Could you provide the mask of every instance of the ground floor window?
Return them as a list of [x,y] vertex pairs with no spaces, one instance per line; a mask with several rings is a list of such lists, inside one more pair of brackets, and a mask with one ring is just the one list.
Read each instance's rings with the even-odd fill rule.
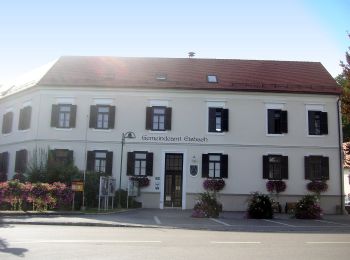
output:
[[152,176],[153,174],[153,153],[152,153],[145,151],[136,151],[132,152],[128,152],[127,159],[127,175],[138,176]]

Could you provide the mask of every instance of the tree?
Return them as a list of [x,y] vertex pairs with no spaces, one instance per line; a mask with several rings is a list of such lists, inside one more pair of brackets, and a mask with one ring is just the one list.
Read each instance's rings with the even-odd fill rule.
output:
[[[343,141],[347,142],[350,141],[350,53],[347,51],[345,55],[346,57],[346,63],[342,62],[341,60],[340,65],[343,69],[343,70],[342,74],[338,75],[335,79],[340,86],[341,86],[343,91],[341,97],[341,109],[342,113],[343,133]],[[350,38],[350,34],[348,34],[349,39]],[[349,50],[350,52],[350,48],[349,46]]]

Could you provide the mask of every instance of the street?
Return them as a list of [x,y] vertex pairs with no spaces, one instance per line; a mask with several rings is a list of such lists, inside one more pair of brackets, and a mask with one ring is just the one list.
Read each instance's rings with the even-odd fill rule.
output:
[[0,230],[0,259],[16,259],[24,257],[30,259],[157,259],[260,259],[349,259],[350,251],[350,234],[338,232],[254,232],[224,231],[191,230],[183,229],[151,228],[93,227],[32,225],[1,225]]

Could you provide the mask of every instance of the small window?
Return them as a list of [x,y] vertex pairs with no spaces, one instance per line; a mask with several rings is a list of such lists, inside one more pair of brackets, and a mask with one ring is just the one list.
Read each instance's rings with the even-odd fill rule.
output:
[[288,158],[287,156],[277,155],[265,155],[267,156],[263,156],[263,178],[266,179],[273,180],[277,180],[288,179]]
[[268,130],[268,134],[281,134],[286,133],[288,132],[287,117],[287,111],[285,111],[278,109],[269,109],[267,110]]
[[308,131],[309,135],[324,135],[328,134],[328,119],[327,112],[317,111],[309,110],[308,113]]
[[208,124],[209,122],[208,128],[208,132],[227,132],[228,130],[228,109],[210,107],[209,110],[209,115]]
[[132,176],[152,176],[153,174],[153,153],[151,153],[144,151],[137,151],[133,152],[128,152],[127,159],[127,175]]
[[30,128],[31,117],[31,113],[32,109],[31,106],[26,106],[20,110],[19,120],[18,129],[21,130],[25,130]]
[[94,106],[90,106],[90,115],[89,126],[90,128],[101,129],[112,129],[114,128],[115,120],[115,106],[105,105],[92,105]]
[[52,127],[61,128],[71,128],[75,127],[77,106],[76,105],[66,104],[54,104],[53,106],[52,104],[51,121],[51,125]]
[[318,156],[305,156],[305,179],[312,180],[328,180],[329,178],[329,159],[328,157]]
[[2,129],[2,133],[5,134],[11,133],[12,129],[13,116],[13,112],[7,112],[7,113],[3,115],[3,122]]
[[228,155],[226,154],[218,154],[213,153],[209,154],[202,154],[202,177],[211,178],[228,178]]
[[23,149],[24,150],[16,151],[15,168],[15,172],[20,173],[25,173],[27,166],[27,150]]
[[49,159],[55,163],[62,165],[66,165],[72,163],[73,163],[73,152],[72,150],[64,149],[56,149],[50,151],[50,155]]
[[147,107],[146,112],[146,129],[154,131],[162,131],[171,130],[171,115],[172,109],[168,107],[158,106],[154,106],[152,107]]
[[93,151],[89,151],[87,152],[87,156],[86,167],[87,171],[101,173],[112,175],[113,161],[113,152],[108,151],[104,150],[97,150]]
[[218,83],[217,76],[215,75],[208,75],[207,78],[208,83]]

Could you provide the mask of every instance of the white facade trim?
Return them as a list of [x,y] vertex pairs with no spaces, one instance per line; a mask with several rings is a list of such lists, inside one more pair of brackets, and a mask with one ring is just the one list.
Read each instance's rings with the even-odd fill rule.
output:
[[56,104],[75,104],[75,98],[73,97],[56,97]]
[[93,98],[93,104],[96,105],[112,105],[114,103],[114,99],[108,98]]

